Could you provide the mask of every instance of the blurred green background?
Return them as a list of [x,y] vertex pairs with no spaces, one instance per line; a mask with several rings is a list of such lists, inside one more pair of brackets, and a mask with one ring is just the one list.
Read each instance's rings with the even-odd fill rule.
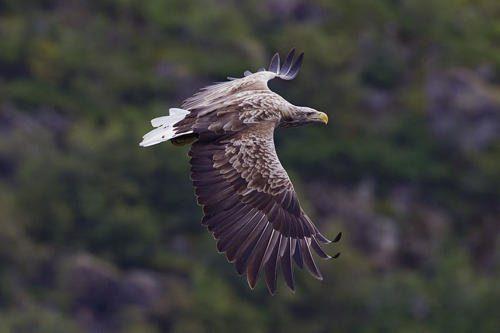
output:
[[[496,0],[316,0],[214,0],[210,1],[110,0],[0,0],[0,332],[500,332],[500,2]],[[271,88],[293,103],[327,112],[332,122],[326,127],[308,127],[278,131],[277,152],[294,182],[304,208],[329,238],[341,231],[345,234],[340,244],[327,246],[330,253],[342,252],[340,259],[320,262],[325,279],[320,283],[303,272],[297,272],[298,288],[294,295],[281,282],[277,295],[271,298],[261,282],[254,292],[216,250],[213,238],[199,223],[201,216],[190,182],[187,149],[165,144],[146,149],[137,147],[141,137],[150,128],[149,119],[165,114],[204,85],[266,65],[275,50],[283,55],[293,46],[307,54],[301,73],[293,82],[270,82]]]

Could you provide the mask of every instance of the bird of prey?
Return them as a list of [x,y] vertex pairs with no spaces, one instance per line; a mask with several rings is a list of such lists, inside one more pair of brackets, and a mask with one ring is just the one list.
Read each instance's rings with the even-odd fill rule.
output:
[[[276,153],[273,136],[276,129],[315,123],[327,124],[328,118],[326,114],[307,107],[295,106],[268,88],[267,82],[272,79],[292,80],[298,74],[303,58],[303,52],[296,58],[293,48],[282,65],[278,54],[274,55],[267,70],[262,68],[255,73],[246,70],[243,78],[231,78],[227,81],[206,87],[183,102],[181,108],[171,108],[169,115],[153,119],[151,123],[154,129],[145,135],[140,145],[146,147],[170,140],[175,145],[191,144],[190,152],[191,176],[198,202],[202,206],[204,215],[202,222],[216,239],[218,251],[225,254],[229,262],[234,263],[238,274],[245,274],[249,285],[253,290],[261,270],[263,272],[268,290],[272,295],[276,291],[278,270],[280,266],[285,282],[294,291],[293,261],[300,268],[306,267],[313,276],[321,280],[322,276],[312,256],[312,250],[321,258],[332,258],[321,249],[320,243],[330,243],[301,208],[292,184]],[[333,241],[340,240],[340,232]]]

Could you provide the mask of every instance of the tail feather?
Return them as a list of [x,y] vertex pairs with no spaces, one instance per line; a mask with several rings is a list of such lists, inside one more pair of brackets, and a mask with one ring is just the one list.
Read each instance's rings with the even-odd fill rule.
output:
[[181,116],[185,116],[190,113],[189,112],[189,111],[183,109],[177,108],[170,108],[169,111],[169,115],[174,116],[183,115]]
[[153,127],[159,127],[165,123],[169,123],[178,118],[181,120],[188,114],[189,114],[189,111],[177,108],[173,108],[169,109],[169,116],[162,116],[151,120],[151,123]]
[[175,132],[174,125],[185,118],[189,111],[181,109],[175,108],[171,108],[169,111],[169,116],[164,116],[152,119],[150,124],[155,128],[143,136],[143,141],[138,145],[145,147],[157,144],[174,138],[178,136],[187,134],[192,133],[192,131],[180,133]]
[[162,117],[155,118],[151,120],[151,125],[154,127],[158,127],[162,125],[167,122],[168,122],[169,119],[171,119],[170,116],[160,116]]

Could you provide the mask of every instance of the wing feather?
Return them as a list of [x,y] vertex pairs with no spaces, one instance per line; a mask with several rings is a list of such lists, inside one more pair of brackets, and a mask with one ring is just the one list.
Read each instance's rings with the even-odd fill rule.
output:
[[289,288],[294,290],[293,261],[300,268],[305,267],[314,277],[321,279],[321,274],[313,258],[311,248],[322,258],[330,258],[317,243],[326,239],[320,233],[301,208],[289,177],[281,165],[275,151],[273,139],[274,127],[268,124],[255,124],[245,130],[225,136],[221,136],[216,140],[200,140],[192,145],[190,152],[192,169],[191,173],[198,200],[206,214],[202,221],[217,240],[217,250],[225,253],[228,260],[234,264],[239,274],[246,274],[248,284],[252,288],[256,285],[260,272],[264,271],[266,285],[272,295],[276,290],[277,284],[278,264],[280,264],[284,279]]
[[[278,237],[277,243],[270,247],[272,250],[269,255],[269,257],[263,260],[265,267],[265,280],[269,291],[272,295],[275,293],[277,285],[277,278],[278,268],[277,263],[279,256],[279,250],[283,236],[277,233]],[[269,253],[269,248],[268,251]],[[266,256],[267,257],[267,253]]]
[[290,238],[286,238],[285,245],[283,252],[281,256],[280,262],[283,274],[284,279],[288,287],[293,291],[295,290],[295,286],[293,272],[293,268],[291,256],[292,256],[290,246]]

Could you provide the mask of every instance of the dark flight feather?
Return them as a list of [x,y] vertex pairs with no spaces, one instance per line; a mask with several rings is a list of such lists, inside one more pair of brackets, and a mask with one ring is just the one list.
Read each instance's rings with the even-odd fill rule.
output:
[[[290,289],[294,290],[293,261],[300,268],[306,267],[315,278],[321,279],[321,274],[312,256],[311,246],[321,258],[330,258],[321,248],[317,242],[325,240],[302,210],[287,174],[279,162],[272,142],[273,128],[264,124],[257,124],[252,127],[216,141],[204,142],[200,140],[193,144],[190,152],[192,168],[192,177],[199,203],[203,206],[204,211],[210,214],[203,219],[203,224],[207,226],[217,240],[217,250],[225,253],[228,260],[234,263],[238,274],[246,274],[249,285],[252,289],[256,285],[260,271],[264,271],[266,285],[270,293],[274,293],[277,287],[276,280],[279,262],[286,283]],[[269,186],[269,182],[279,182],[280,186]]]

